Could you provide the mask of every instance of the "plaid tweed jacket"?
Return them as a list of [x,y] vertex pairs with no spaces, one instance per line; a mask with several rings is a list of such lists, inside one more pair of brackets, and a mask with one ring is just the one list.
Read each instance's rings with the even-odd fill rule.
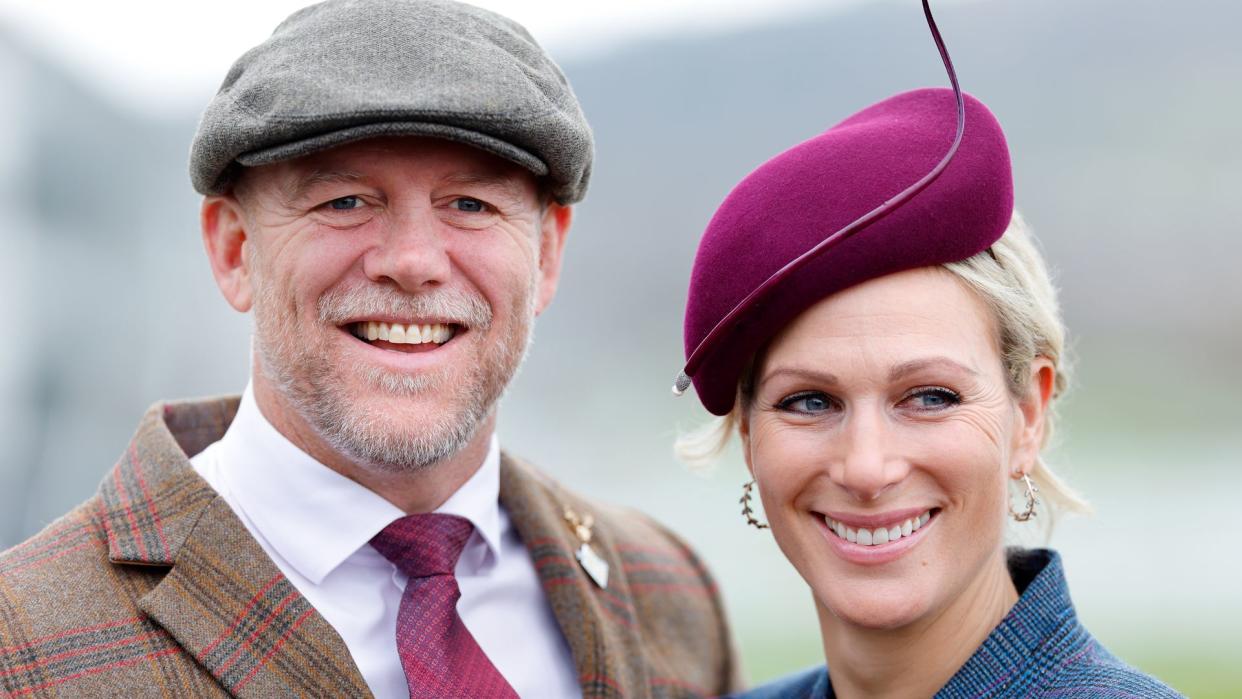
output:
[[[133,440],[96,495],[28,541],[0,555],[0,697],[365,697],[371,695],[341,638],[284,577],[224,501],[194,472],[187,458],[221,437],[237,410],[236,397],[199,402],[157,404],[144,417]],[[702,697],[738,689],[740,673],[720,600],[709,573],[686,545],[648,518],[634,512],[588,502],[568,492],[527,465],[502,456],[500,500],[529,551],[551,607],[568,642],[585,698]],[[612,568],[607,589],[597,588],[573,558],[578,543],[562,518],[564,506],[595,516],[593,546]]]

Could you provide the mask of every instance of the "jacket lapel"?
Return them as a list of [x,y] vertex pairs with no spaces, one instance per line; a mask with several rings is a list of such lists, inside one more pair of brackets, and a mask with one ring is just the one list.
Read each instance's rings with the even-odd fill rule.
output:
[[231,694],[240,697],[309,696],[370,696],[339,636],[283,576],[241,524],[226,503],[217,497],[207,506],[167,577],[140,601],[140,607],[178,640]]
[[648,673],[637,628],[637,617],[628,584],[622,575],[622,560],[608,541],[607,532],[597,530],[592,541],[594,550],[608,563],[611,572],[606,589],[597,586],[578,563],[574,553],[579,544],[564,519],[564,508],[568,506],[584,514],[581,502],[565,493],[535,470],[502,453],[501,466],[500,500],[529,552],[551,607],[573,655],[585,699],[600,697],[645,697],[649,694]]
[[236,401],[210,403],[157,406],[145,416],[126,456],[100,488],[106,510],[103,514],[112,561],[121,564],[171,567],[167,575],[138,602],[141,609],[168,632],[235,697],[309,696],[340,697],[371,696],[340,636],[287,581],[223,500],[193,470],[186,458],[220,436],[235,412]]

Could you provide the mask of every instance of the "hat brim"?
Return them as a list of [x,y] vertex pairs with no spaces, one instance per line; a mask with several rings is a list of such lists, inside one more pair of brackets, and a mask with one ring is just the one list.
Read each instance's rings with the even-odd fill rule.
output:
[[234,162],[246,167],[260,166],[294,159],[346,144],[372,138],[390,136],[421,136],[443,139],[475,147],[521,166],[538,177],[548,176],[549,169],[545,162],[528,151],[503,140],[478,132],[450,125],[422,122],[399,121],[363,124],[316,135],[239,155]]

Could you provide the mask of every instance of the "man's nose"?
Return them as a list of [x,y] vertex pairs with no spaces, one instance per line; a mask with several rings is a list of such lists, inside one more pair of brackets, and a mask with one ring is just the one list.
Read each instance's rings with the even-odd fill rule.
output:
[[848,415],[839,437],[831,475],[835,481],[861,502],[876,499],[888,488],[904,479],[909,471],[909,462],[899,455],[892,428],[880,410],[858,409]]
[[393,218],[384,229],[383,237],[364,258],[364,271],[371,280],[378,282],[392,282],[404,291],[413,292],[444,284],[449,280],[452,265],[449,255],[447,238],[441,230],[441,224],[430,211],[413,211]]

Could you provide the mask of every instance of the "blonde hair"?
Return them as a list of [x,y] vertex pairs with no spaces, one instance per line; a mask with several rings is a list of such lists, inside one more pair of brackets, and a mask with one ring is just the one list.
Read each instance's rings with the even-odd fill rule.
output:
[[[1022,395],[1028,387],[1031,363],[1039,356],[1052,362],[1056,375],[1049,408],[1045,418],[1044,445],[1049,442],[1056,422],[1056,401],[1068,388],[1070,367],[1066,354],[1066,333],[1054,287],[1044,260],[1020,215],[1015,212],[1010,224],[999,240],[989,249],[965,260],[941,265],[979,295],[997,320],[999,349],[1011,392],[1014,396]],[[744,370],[732,412],[678,438],[675,449],[680,459],[694,467],[707,466],[718,458],[738,430],[743,412],[749,408],[755,369],[753,362]],[[1041,498],[1053,511],[1090,512],[1089,504],[1050,469],[1042,458],[1038,458],[1029,475],[1039,489]]]

